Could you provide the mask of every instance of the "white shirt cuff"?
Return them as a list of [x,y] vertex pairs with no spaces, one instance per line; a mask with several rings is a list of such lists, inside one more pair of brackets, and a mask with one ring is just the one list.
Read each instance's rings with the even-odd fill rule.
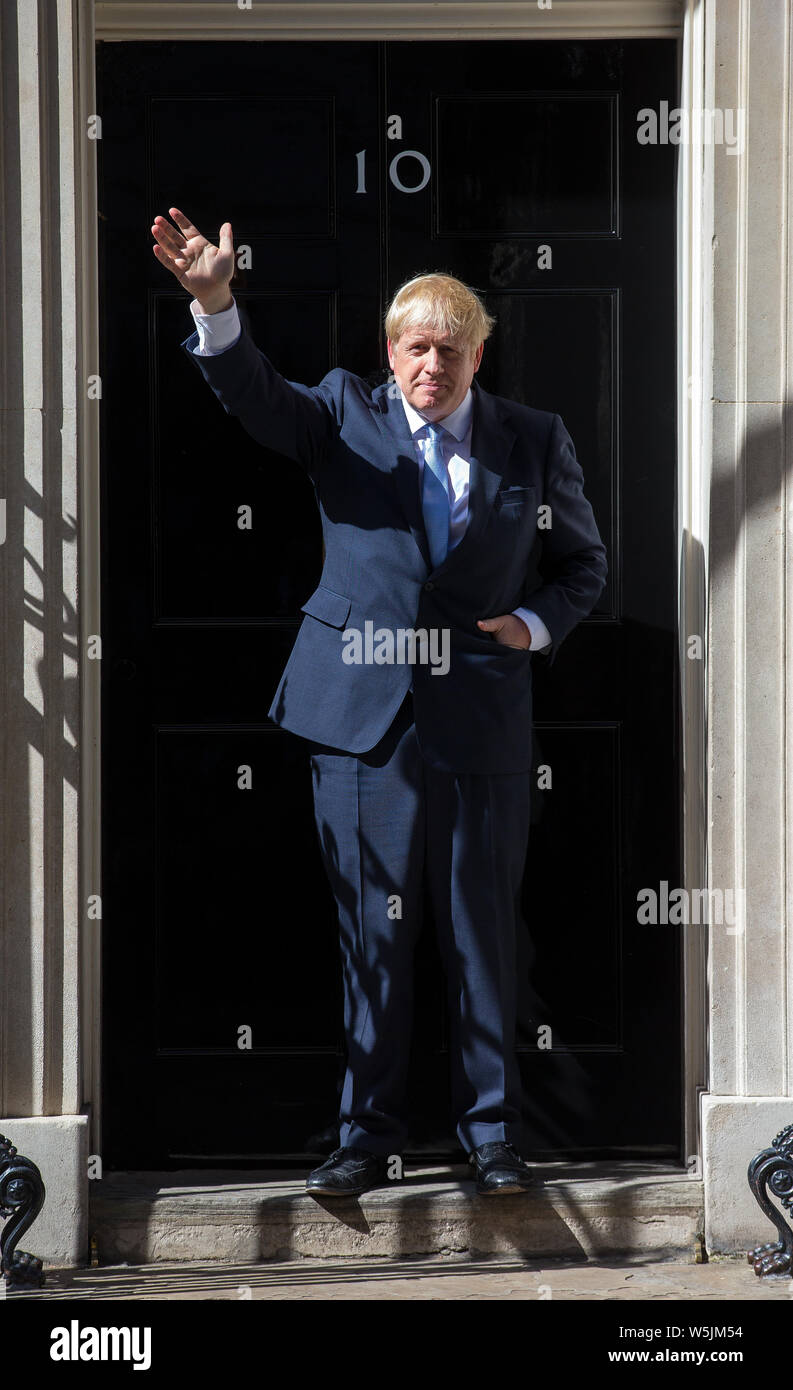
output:
[[197,299],[193,299],[189,306],[195,322],[199,338],[198,346],[193,349],[194,355],[216,355],[233,346],[241,335],[241,325],[235,301],[228,309],[212,314],[201,314],[196,311]]
[[513,611],[515,616],[521,618],[529,629],[531,636],[531,644],[530,651],[541,650],[552,644],[552,638],[545,624],[539,616],[531,610],[521,607]]

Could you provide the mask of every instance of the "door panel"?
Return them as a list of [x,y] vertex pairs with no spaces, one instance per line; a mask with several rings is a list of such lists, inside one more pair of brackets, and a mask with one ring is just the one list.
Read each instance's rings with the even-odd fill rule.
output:
[[[481,91],[464,95],[438,94],[431,114],[436,169],[442,176],[435,186],[435,236],[555,237],[562,236],[589,237],[615,235],[618,204],[615,187],[617,120],[617,96],[613,93],[596,94]],[[392,74],[397,81],[396,69],[413,58],[395,46]],[[498,86],[510,76],[500,75],[485,53],[484,61]],[[470,86],[482,85],[482,71],[468,77]],[[514,78],[525,84],[525,70]],[[575,169],[575,181],[571,183],[570,170]]]

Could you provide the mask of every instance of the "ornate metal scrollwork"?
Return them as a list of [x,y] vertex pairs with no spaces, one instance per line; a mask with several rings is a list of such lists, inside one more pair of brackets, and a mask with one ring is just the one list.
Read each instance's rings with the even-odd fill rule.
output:
[[45,1281],[42,1259],[16,1248],[20,1237],[31,1225],[42,1208],[45,1198],[45,1187],[38,1167],[30,1160],[18,1154],[16,1149],[5,1136],[0,1135],[0,1217],[9,1218],[0,1238],[0,1277],[4,1278],[8,1287],[27,1288],[41,1287]]
[[758,1154],[749,1164],[748,1178],[751,1189],[758,1203],[780,1233],[780,1240],[755,1247],[749,1251],[747,1257],[758,1276],[777,1274],[793,1274],[793,1230],[782,1213],[770,1200],[769,1192],[779,1199],[784,1209],[789,1212],[793,1207],[793,1124],[781,1131],[773,1140],[771,1146]]

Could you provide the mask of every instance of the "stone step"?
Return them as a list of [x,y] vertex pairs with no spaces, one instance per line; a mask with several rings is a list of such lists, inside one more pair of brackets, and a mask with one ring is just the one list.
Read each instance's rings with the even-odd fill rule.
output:
[[116,1172],[90,1184],[89,1230],[96,1243],[100,1264],[147,1264],[162,1261],[249,1261],[303,1257],[342,1259],[454,1252],[595,1258],[613,1254],[691,1259],[704,1225],[703,1180],[679,1168],[649,1163],[555,1163],[535,1166],[543,1185],[522,1194],[484,1197],[476,1195],[470,1169],[467,1165],[410,1168],[403,1179],[355,1198],[312,1197],[304,1191],[305,1173],[276,1171],[236,1173],[232,1171]]

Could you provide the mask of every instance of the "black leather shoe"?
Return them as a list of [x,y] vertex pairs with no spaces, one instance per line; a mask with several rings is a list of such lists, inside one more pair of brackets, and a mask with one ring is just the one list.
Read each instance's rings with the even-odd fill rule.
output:
[[529,1167],[510,1144],[503,1142],[490,1142],[476,1148],[469,1156],[469,1161],[475,1168],[477,1175],[476,1192],[483,1195],[518,1193],[538,1184]]
[[360,1194],[387,1181],[387,1158],[349,1145],[335,1150],[323,1164],[311,1172],[306,1181],[306,1190],[313,1194],[336,1195],[343,1196]]

